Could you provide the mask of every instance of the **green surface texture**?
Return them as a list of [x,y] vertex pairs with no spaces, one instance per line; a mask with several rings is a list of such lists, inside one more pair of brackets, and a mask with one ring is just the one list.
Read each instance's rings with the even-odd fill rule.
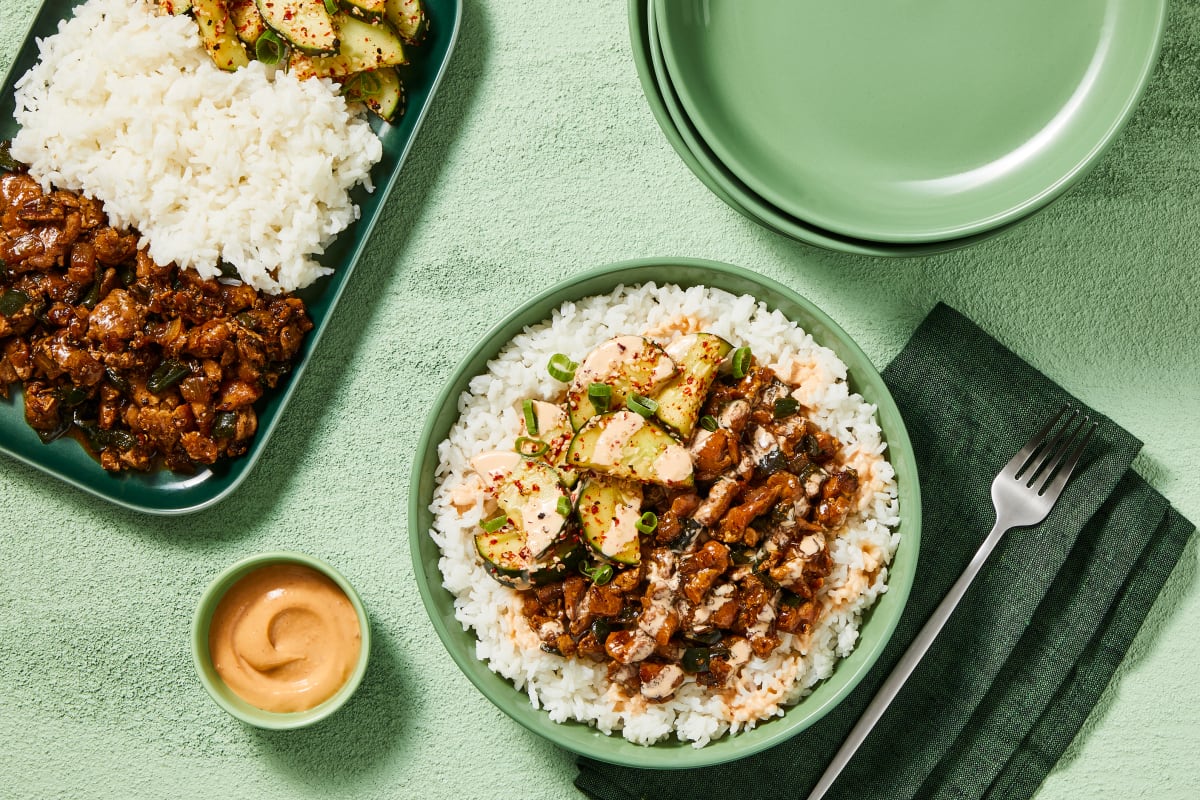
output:
[[[515,798],[576,798],[574,758],[519,727],[483,699],[444,651],[420,603],[405,538],[408,474],[422,419],[461,356],[504,314],[562,277],[625,258],[662,255],[709,257],[758,270],[805,295],[843,325],[879,367],[889,362],[938,299],[957,307],[1039,369],[1146,443],[1134,466],[1189,519],[1200,520],[1200,348],[1198,344],[1200,220],[1195,188],[1200,182],[1200,0],[1172,2],[1160,66],[1129,126],[1089,176],[1038,216],[1003,236],[968,249],[922,259],[884,260],[823,252],[785,239],[746,221],[703,187],[670,148],[647,107],[631,60],[625,3],[550,4],[521,0],[469,0],[455,59],[391,199],[290,407],[246,484],[225,502],[196,516],[156,520],[105,504],[8,459],[0,471],[0,797]],[[307,552],[330,561],[356,586],[372,618],[373,660],[358,693],[340,713],[307,730],[272,733],[242,726],[210,701],[189,663],[189,626],[196,601],[215,574],[245,555],[278,548]],[[1096,709],[1037,795],[1040,800],[1123,797],[1191,798],[1200,739],[1200,696],[1193,686],[1200,658],[1198,548],[1194,539]],[[0,0],[0,67],[11,59],[34,9],[21,0]]]

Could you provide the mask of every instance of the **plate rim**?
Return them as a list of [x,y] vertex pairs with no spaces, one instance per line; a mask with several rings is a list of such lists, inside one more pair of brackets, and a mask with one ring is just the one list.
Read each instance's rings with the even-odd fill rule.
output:
[[[878,368],[843,328],[802,294],[772,279],[742,267],[707,259],[660,256],[626,260],[596,267],[567,278],[516,307],[488,329],[460,361],[431,404],[414,453],[408,487],[407,518],[410,557],[422,603],[440,641],[461,672],[487,700],[519,725],[561,747],[588,758],[627,767],[671,770],[710,766],[744,758],[790,739],[817,722],[849,695],[875,664],[894,634],[913,586],[919,556],[922,522],[920,480],[908,428]],[[459,416],[457,398],[488,360],[528,324],[535,324],[563,302],[642,282],[677,283],[670,279],[623,278],[645,272],[672,268],[694,271],[699,277],[689,285],[709,285],[705,278],[715,273],[732,282],[749,283],[798,307],[822,327],[868,369],[867,374],[853,373],[851,381],[864,380],[882,393],[872,399],[880,415],[894,420],[895,428],[886,432],[891,462],[908,477],[902,489],[901,547],[891,565],[891,580],[900,579],[866,614],[874,614],[882,602],[887,613],[869,649],[860,646],[838,662],[852,664],[844,682],[800,721],[785,727],[786,716],[764,721],[753,730],[722,738],[699,750],[672,738],[648,747],[632,744],[616,734],[607,735],[580,721],[551,722],[544,709],[537,709],[508,681],[471,653],[465,654],[450,646],[450,637],[460,635],[477,642],[474,632],[465,629],[453,614],[454,598],[438,581],[434,586],[426,573],[427,554],[438,574],[441,553],[424,522],[433,520],[423,496],[432,493],[437,447]],[[601,739],[614,740],[620,756],[588,750],[587,744]],[[642,763],[642,754],[659,752],[669,746],[673,758],[666,763]],[[489,692],[493,688],[523,700],[509,708],[501,705]],[[437,606],[434,592],[449,606],[448,616]],[[539,317],[531,323],[517,323],[537,310]],[[594,283],[606,283],[607,289],[592,288]]]
[[[751,221],[788,238],[832,252],[879,258],[910,258],[939,255],[976,244],[1009,232],[1028,219],[1027,215],[990,230],[967,236],[926,243],[891,243],[860,240],[833,232],[791,216],[757,195],[726,169],[707,148],[698,133],[688,128],[690,121],[679,103],[669,76],[657,66],[662,57],[655,58],[655,43],[658,39],[654,18],[653,0],[629,0],[629,21],[634,60],[648,105],[669,143],[695,176],[722,201]],[[645,9],[648,14],[644,25],[638,9]],[[651,51],[642,53],[642,46]]]
[[[1120,0],[1126,3],[1156,3],[1152,35],[1130,91],[1121,106],[1091,146],[1079,152],[1069,167],[1048,184],[1034,194],[986,216],[972,221],[922,229],[874,231],[852,221],[825,219],[819,224],[821,228],[853,238],[892,243],[928,243],[971,236],[1002,227],[1027,217],[1061,196],[1087,174],[1111,147],[1136,110],[1158,65],[1171,0]],[[688,117],[707,146],[726,167],[767,202],[781,211],[787,211],[779,200],[781,196],[743,164],[715,131],[703,111],[703,105],[686,81],[681,82],[672,78],[672,84]],[[677,76],[685,73],[672,39],[667,32],[667,18],[672,7],[668,0],[649,0],[654,4],[657,18],[657,30],[668,72]]]
[[[427,99],[417,110],[412,130],[397,155],[396,163],[382,184],[376,186],[374,192],[379,193],[378,210],[367,219],[363,228],[353,233],[357,241],[345,258],[349,265],[339,269],[346,273],[329,294],[326,322],[311,333],[307,341],[308,356],[299,362],[276,397],[279,408],[256,433],[254,447],[244,456],[238,457],[237,472],[229,483],[214,494],[199,501],[181,505],[152,506],[140,503],[88,483],[12,448],[0,441],[1,453],[88,494],[128,510],[159,517],[185,516],[205,510],[225,500],[239,488],[255,468],[311,361],[357,265],[382,214],[383,209],[397,182],[410,152],[424,125],[430,108],[435,100],[457,46],[464,9],[463,0],[446,0],[452,7],[452,23],[444,54],[430,82]],[[13,59],[0,80],[0,88],[15,82],[20,76],[14,76],[21,52],[30,46],[34,31],[50,0],[41,0],[14,52]],[[82,0],[73,0],[71,7],[79,5]],[[339,237],[350,233],[348,228]]]

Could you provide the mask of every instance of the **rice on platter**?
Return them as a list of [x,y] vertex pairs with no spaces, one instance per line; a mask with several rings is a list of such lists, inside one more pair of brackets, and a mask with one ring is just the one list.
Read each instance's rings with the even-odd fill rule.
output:
[[699,747],[778,715],[810,693],[856,645],[861,617],[887,588],[888,568],[899,542],[897,489],[873,406],[848,390],[845,364],[792,322],[753,299],[712,288],[647,284],[561,305],[548,320],[516,335],[458,399],[460,417],[439,447],[431,535],[440,548],[443,585],[454,595],[456,618],[477,636],[477,655],[559,723],[573,718],[645,746],[672,736]]
[[44,187],[75,190],[100,201],[114,226],[137,228],[154,261],[194,269],[204,278],[220,277],[222,261],[235,267],[241,279],[256,289],[276,293],[295,290],[330,272],[313,258],[359,215],[348,193],[358,183],[371,189],[369,170],[382,158],[382,146],[364,118],[352,112],[330,79],[303,80],[257,61],[230,73],[218,69],[201,44],[196,23],[188,16],[157,15],[145,0],[89,0],[61,23],[57,33],[39,42],[40,61],[17,82],[15,119],[22,127],[10,146],[13,154]]

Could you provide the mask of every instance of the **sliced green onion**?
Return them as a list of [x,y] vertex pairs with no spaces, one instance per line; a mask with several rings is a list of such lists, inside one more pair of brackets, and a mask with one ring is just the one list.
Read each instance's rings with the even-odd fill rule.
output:
[[592,580],[595,585],[602,585],[606,584],[612,579],[614,572],[612,567],[607,564],[600,564],[591,569],[584,563],[580,563],[579,569],[582,574]]
[[480,526],[485,532],[492,533],[497,531],[509,522],[506,514],[501,514],[489,519],[480,522]]
[[324,5],[327,12],[331,15],[338,13],[339,9],[338,4],[335,0],[324,0]]
[[10,289],[0,295],[0,315],[7,317],[12,317],[19,313],[30,301],[30,297],[24,292],[14,289]]
[[364,101],[377,96],[382,92],[383,84],[377,75],[372,72],[366,71],[354,75],[343,84],[342,94],[349,96],[352,100]]
[[606,384],[597,382],[589,385],[587,393],[588,397],[595,409],[599,413],[604,413],[609,410],[611,402],[612,390],[611,386]]
[[530,398],[523,401],[522,407],[525,425],[527,432],[531,435],[535,435],[539,433],[538,428],[537,417],[533,407],[533,402]]
[[718,421],[712,415],[703,415],[699,421],[700,426],[704,429],[710,432],[715,432],[719,427]]
[[800,404],[795,398],[789,395],[778,399],[774,402],[773,417],[776,419],[781,419],[795,414],[799,410]]
[[751,348],[744,346],[736,349],[732,355],[732,374],[735,379],[741,379],[747,375],[752,357]]
[[548,444],[538,439],[523,436],[517,438],[515,445],[515,449],[519,454],[528,459],[536,458],[545,454],[548,449]]
[[382,83],[378,76],[372,72],[361,72],[358,76],[358,92],[363,97],[373,97],[379,94],[382,90]]
[[651,534],[656,530],[658,523],[658,518],[653,512],[647,511],[641,517],[635,525],[636,529],[643,534]]
[[632,393],[627,400],[626,404],[628,408],[644,417],[651,417],[657,410],[659,405],[656,401],[636,393]]
[[563,517],[566,517],[570,515],[572,508],[571,500],[565,496],[560,496],[558,500],[556,510],[559,515]]
[[547,367],[549,374],[557,380],[565,382],[571,381],[574,377],[575,371],[579,365],[575,362],[571,361],[566,355],[559,353],[552,356],[549,360]]
[[258,60],[270,66],[277,64],[284,55],[285,47],[275,31],[268,29],[261,34],[255,44],[255,55]]

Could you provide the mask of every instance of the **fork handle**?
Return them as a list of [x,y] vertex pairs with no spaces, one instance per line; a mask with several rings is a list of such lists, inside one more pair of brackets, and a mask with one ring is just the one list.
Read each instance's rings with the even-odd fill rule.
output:
[[1011,527],[998,520],[962,574],[953,585],[901,658],[851,731],[814,788],[806,800],[821,800],[894,699],[928,650],[1003,535]]

